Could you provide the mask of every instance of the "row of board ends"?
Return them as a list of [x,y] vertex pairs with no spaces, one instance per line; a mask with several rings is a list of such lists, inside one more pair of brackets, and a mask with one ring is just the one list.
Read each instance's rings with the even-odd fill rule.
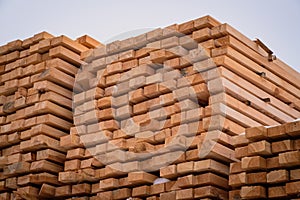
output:
[[[170,31],[174,31],[183,34],[188,34],[192,31],[206,27],[210,28],[222,25],[222,24],[222,23],[210,16],[208,15],[192,20],[179,24],[173,24],[168,26],[163,29],[159,28],[149,31],[148,33],[153,32],[164,29]],[[17,50],[23,50],[28,48],[32,45],[37,43],[42,40],[56,37],[45,31],[41,31],[43,32],[38,33],[31,37],[24,39],[23,41],[19,39],[9,42],[7,44],[0,46],[0,56],[11,52]],[[117,40],[112,42],[108,44],[104,44],[100,42],[94,38],[88,35],[84,35],[75,39],[74,41],[86,47],[87,49],[86,51],[81,53],[81,58],[82,60],[92,55],[92,49],[108,46],[115,43],[121,42],[122,41]],[[269,59],[272,60],[276,59],[271,50],[259,39],[255,39],[254,42],[259,46],[269,55]],[[135,38],[137,39],[144,34],[122,40],[123,43]],[[64,37],[71,41],[71,39],[64,35],[58,37]],[[228,26],[225,22],[223,25]]]
[[[21,51],[27,49],[31,46],[38,43],[43,40],[55,38],[58,38],[53,35],[45,31],[41,31],[43,32],[38,33],[31,37],[27,38],[23,40],[19,39],[14,40],[4,45],[0,46],[0,56],[3,55],[7,54],[14,51]],[[79,37],[74,40],[71,39],[64,35],[62,35],[58,37],[63,37],[73,41],[84,46],[88,49],[100,47],[104,45],[95,39],[88,35],[84,35]]]
[[[23,50],[28,48],[32,45],[37,43],[42,40],[46,39],[50,39],[56,37],[51,34],[45,31],[41,31],[43,32],[38,33],[31,37],[24,39],[25,40],[17,39],[0,46],[0,56],[17,50]],[[187,26],[191,26],[194,27],[198,25],[196,24],[199,24],[197,28],[201,28],[201,24],[211,24],[211,27],[214,26],[220,25],[221,23],[215,19],[208,15],[207,15],[194,20],[191,20],[187,22],[185,22],[181,24],[173,24],[164,28],[168,29],[185,33],[183,32],[185,31],[180,29],[186,29]],[[105,45],[98,41],[94,38],[88,35],[84,35],[75,39],[74,41],[87,47],[88,49],[97,48],[104,46]],[[62,35],[59,37],[66,37],[68,36]],[[114,41],[111,43],[117,42],[119,41]]]

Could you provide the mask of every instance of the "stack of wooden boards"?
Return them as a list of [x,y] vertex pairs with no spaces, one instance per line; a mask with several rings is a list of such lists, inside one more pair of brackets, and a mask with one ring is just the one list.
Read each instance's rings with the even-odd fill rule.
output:
[[271,127],[267,127],[261,126],[247,129],[245,134],[237,136],[235,136],[234,142],[236,157],[242,161],[231,163],[230,168],[229,185],[233,188],[230,192],[230,199],[294,199],[299,198],[300,186],[300,120],[282,125]]
[[0,48],[0,72],[1,76],[0,97],[1,148],[0,167],[2,171],[0,178],[0,196],[5,199],[14,198],[16,194],[26,199],[54,197],[64,199],[145,199],[149,200],[190,199],[228,199],[230,163],[240,162],[236,155],[233,137],[244,132],[246,128],[271,125],[278,125],[300,118],[300,75],[275,57],[269,49],[259,40],[252,41],[227,24],[222,24],[208,15],[179,25],[175,24],[162,29],[157,29],[138,36],[115,42],[94,49],[99,43],[87,36],[73,41],[64,36],[56,37],[43,33],[23,41],[14,41]]
[[[56,188],[54,196],[65,198],[79,196],[83,199],[181,199],[215,198],[228,199],[228,188],[229,163],[239,161],[235,158],[232,137],[246,131],[245,128],[267,125],[278,125],[300,117],[299,107],[300,87],[299,74],[278,60],[259,40],[253,42],[227,24],[222,24],[207,16],[178,25],[174,25],[161,29],[157,29],[141,35],[121,41],[116,41],[82,55],[87,63],[77,75],[76,80],[74,100],[74,124],[69,135],[61,137],[61,146],[68,149],[63,172],[59,172],[59,181],[67,185]],[[157,178],[167,178],[168,182],[156,184]]]
[[91,37],[84,36],[75,41],[63,36],[55,37],[48,33],[42,32],[22,41],[17,40],[0,47],[0,132],[0,199],[35,199],[49,196],[49,192],[59,185],[62,185],[58,181],[58,173],[62,171],[65,158],[66,150],[60,146],[59,142],[61,136],[67,135],[73,123],[72,104],[72,97],[75,75],[83,62],[80,59],[80,54],[95,46],[88,46],[87,43],[98,44],[89,42],[94,40]]

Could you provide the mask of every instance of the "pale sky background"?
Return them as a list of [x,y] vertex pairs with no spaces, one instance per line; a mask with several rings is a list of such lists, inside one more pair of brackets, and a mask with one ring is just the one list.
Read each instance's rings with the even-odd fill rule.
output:
[[0,46],[16,39],[24,39],[30,37],[39,32],[46,31],[56,36],[63,34],[74,39],[82,35],[87,34],[104,43],[115,36],[125,32],[142,29],[164,27],[176,23],[180,23],[195,19],[205,15],[210,15],[223,23],[228,23],[251,39],[259,38],[273,51],[276,56],[300,72],[300,61],[299,57],[300,39],[300,0],[186,0],[179,1],[173,0],[150,0],[146,1],[140,0],[105,0],[107,1],[96,0],[0,0]]

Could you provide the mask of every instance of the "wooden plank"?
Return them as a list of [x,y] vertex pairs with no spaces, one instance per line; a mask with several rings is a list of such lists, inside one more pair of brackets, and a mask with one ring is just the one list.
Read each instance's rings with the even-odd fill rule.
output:
[[[201,134],[198,139],[194,138],[192,139],[196,139],[196,144],[194,145],[198,145],[200,144],[204,141],[207,140],[211,140],[213,142],[217,142],[227,147],[232,148],[232,137],[226,133],[222,132],[218,130],[212,130],[214,131],[210,131],[202,133]],[[192,137],[194,137],[193,135]],[[196,137],[198,137],[197,135]]]
[[279,158],[278,156],[274,156],[276,157],[267,158],[267,169],[280,169],[281,167],[281,165],[279,163]]
[[178,190],[176,192],[176,200],[181,200],[194,199],[193,196],[194,196],[194,192],[193,188],[188,188],[190,189],[186,189]]
[[31,82],[33,83],[37,81],[47,80],[55,83],[61,86],[69,89],[72,90],[74,86],[75,80],[74,78],[59,70],[55,68],[50,68],[45,70],[37,76],[37,80],[32,80]]
[[83,148],[76,148],[74,149],[68,150],[67,152],[66,159],[80,159],[84,158],[85,153],[85,149]]
[[292,181],[296,180],[300,180],[300,169],[292,169],[294,170],[290,170],[290,180]]
[[22,160],[22,156],[19,152],[18,154],[14,154],[10,155],[7,156],[7,164],[11,164],[19,162]]
[[60,137],[67,135],[66,133],[59,130],[50,126],[44,124],[41,124],[31,127],[30,132],[31,137],[41,134],[43,134],[51,137],[56,139],[60,139]]
[[176,183],[179,188],[189,188],[197,185],[199,180],[195,178],[197,177],[191,174],[189,175],[187,175],[182,177],[178,177],[177,181]]
[[17,91],[18,80],[16,79],[8,81],[6,81],[0,88],[0,94],[3,95],[7,95],[5,96],[11,95]]
[[177,165],[177,171],[179,175],[182,175],[192,173],[194,170],[194,162],[192,161],[188,162],[180,163]]
[[294,144],[294,149],[296,150],[300,150],[300,139],[297,139],[292,142],[294,142],[293,146]]
[[262,170],[266,169],[266,159],[262,158],[264,157],[258,156],[253,156],[251,157],[246,157],[242,158],[242,169],[248,171],[255,170],[257,169]]
[[202,28],[202,29],[195,31],[192,33],[192,39],[197,42],[199,42],[197,43],[205,41],[209,39],[210,39],[211,35],[211,29],[209,28]]
[[265,139],[269,138],[268,137],[267,133],[268,129],[264,126],[260,126],[256,127],[252,127],[247,129],[246,130],[245,134],[247,139],[255,141],[259,141]]
[[66,98],[61,95],[58,94],[50,91],[51,92],[47,92],[43,94],[41,94],[40,99],[40,101],[43,101],[48,100],[59,105],[64,107],[67,108],[71,109],[72,107],[72,100]]
[[0,167],[3,168],[7,163],[7,156],[1,156],[0,159]]
[[45,91],[50,91],[55,92],[63,96],[69,98],[67,99],[72,99],[72,93],[71,91],[56,84],[50,81],[46,81],[48,80],[44,81],[39,81],[34,83],[34,89],[38,89],[37,90],[42,92]]
[[46,69],[49,68],[55,68],[63,72],[72,76],[75,76],[77,74],[78,70],[79,69],[75,66],[63,60],[58,58],[53,58],[55,59],[50,59],[45,61],[45,65]]
[[295,137],[299,136],[300,130],[300,121],[298,121],[300,120],[288,123],[285,124],[284,127],[285,132],[290,136]]
[[160,168],[160,176],[164,178],[173,178],[178,176],[177,172],[177,168],[176,165],[171,165],[167,166]]
[[256,172],[252,173],[247,173],[247,183],[248,185],[259,184],[266,184],[267,182],[267,172]]
[[36,151],[40,149],[47,148],[60,151],[60,152],[64,152],[65,151],[64,148],[59,145],[59,141],[53,138],[51,138],[45,135],[38,135],[33,137],[29,140],[23,141],[20,143],[20,149],[25,152],[32,151]]
[[69,131],[73,124],[68,121],[65,120],[54,115],[50,114],[44,114],[46,115],[41,115],[37,116],[36,121],[37,124],[43,124],[48,125],[52,127],[54,127],[61,130]]
[[[120,53],[119,54],[119,61],[125,62],[123,61],[129,61],[135,59],[135,55],[136,51],[131,49]],[[122,67],[125,71],[125,68],[123,68],[123,64],[122,63]]]
[[8,45],[6,44],[7,45],[2,45],[0,48],[0,55],[4,55],[9,52]]
[[114,190],[113,195],[113,199],[119,200],[124,199],[125,199],[129,198],[132,194],[132,190],[129,188],[122,188],[120,189]]
[[266,195],[266,188],[262,186],[243,186],[241,189],[241,190],[240,194],[242,198],[247,198],[251,199],[255,198],[257,199],[264,198],[268,197]]
[[242,147],[247,145],[250,141],[247,139],[245,134],[239,134],[241,135],[233,136],[232,139],[232,143],[234,147]]
[[30,167],[30,163],[26,162],[16,162],[18,163],[14,163],[10,165],[5,166],[3,169],[3,175],[15,175],[25,173],[29,171]]
[[291,151],[294,150],[294,144],[293,140],[281,140],[283,141],[274,142],[273,141],[271,145],[272,151],[273,154],[282,153],[287,151]]
[[80,56],[77,54],[66,48],[62,46],[58,46],[49,50],[49,56],[52,58],[59,58],[66,61],[79,67],[80,66],[83,64],[84,64],[84,62],[80,60]]
[[229,185],[234,188],[238,188],[239,187],[247,184],[247,174],[245,172],[241,172],[243,173],[233,174],[229,175]]
[[5,148],[2,149],[2,156],[7,156],[12,154],[19,153],[21,152],[20,147],[19,143],[18,145],[17,143],[16,145]]
[[132,183],[133,184],[150,184],[148,183],[152,184],[157,177],[156,176],[149,173],[144,172],[140,171],[138,172],[132,172],[128,173],[128,181]]
[[74,52],[79,54],[83,52],[88,50],[88,48],[81,44],[74,41],[66,36],[62,35],[63,36],[56,37],[51,39],[51,46],[55,47],[58,46],[62,46],[67,48],[73,51]]
[[199,157],[202,158],[207,158],[219,160],[224,162],[228,162],[237,161],[237,160],[234,156],[234,150],[231,149],[215,141],[207,139],[205,139],[198,144],[199,153]]
[[33,42],[36,43],[42,40],[51,38],[55,37],[53,35],[45,31],[38,33],[33,36]]
[[86,195],[90,194],[91,190],[91,185],[87,183],[82,183],[80,184],[72,185],[72,195],[82,195],[86,194]]
[[286,191],[287,195],[294,195],[299,194],[300,188],[300,181],[298,181],[294,182],[286,183]]
[[271,186],[273,187],[268,187],[268,198],[285,198],[286,196],[286,187],[284,186]]
[[233,189],[229,191],[229,199],[240,199],[241,198],[240,195],[240,189]]
[[103,44],[102,44],[93,38],[87,35],[83,35],[83,36],[77,38],[76,41],[77,42],[87,47],[88,48],[95,48],[103,46]]
[[7,43],[7,47],[9,51],[21,50],[22,48],[22,40],[18,39]]
[[65,161],[64,166],[64,171],[66,171],[75,170],[75,171],[79,169],[80,167],[80,162],[82,162],[78,159],[72,159],[74,160],[69,160]]
[[64,136],[60,138],[60,146],[67,150],[78,147],[81,147],[82,145],[80,141],[80,139],[78,135],[70,134],[71,135]]
[[285,139],[288,138],[288,134],[287,136],[284,126],[280,125],[276,125],[278,126],[274,126],[268,127],[267,132],[268,139],[269,138],[275,140],[281,139]]
[[267,182],[270,183],[284,183],[288,181],[289,181],[289,172],[287,170],[283,169],[279,170],[275,170],[267,173]]
[[57,105],[49,101],[42,101],[44,102],[39,102],[35,104],[33,110],[34,108],[34,114],[46,114],[50,113],[62,118],[70,120],[73,119],[72,113],[71,111]]
[[[14,144],[19,143],[21,138],[20,139],[20,135],[19,132],[17,132],[7,135],[7,140],[6,142],[10,145]],[[12,125],[15,125],[15,123],[12,123]],[[19,130],[21,130],[20,128]]]
[[55,192],[55,197],[63,197],[70,196],[72,193],[72,186],[70,185],[63,185],[65,186],[56,187]]
[[102,191],[98,193],[97,196],[97,197],[102,199],[105,200],[109,200],[113,199],[113,191],[108,191],[102,192]]
[[263,141],[253,142],[247,145],[248,149],[248,154],[251,155],[258,155],[265,156],[272,155],[273,152],[271,150],[271,144],[265,140],[261,140]]
[[53,185],[60,185],[59,181],[58,183],[58,178],[57,176],[46,172],[41,172],[43,173],[33,174],[29,174],[22,176],[18,176],[18,180],[17,181],[18,185],[24,186],[29,184],[33,184],[42,185],[43,183],[47,183]]
[[11,199],[11,193],[7,192],[4,192],[0,194],[0,198],[5,199]]
[[248,156],[248,147],[246,146],[242,146],[244,147],[236,147],[235,150],[235,157],[238,159],[242,159],[244,157]]
[[238,162],[234,162],[230,164],[230,174],[233,174],[243,172],[243,170],[241,166],[241,162],[239,160]]
[[196,30],[194,27],[194,22],[192,19],[191,21],[185,22],[181,24],[178,25],[178,31],[184,34],[190,34],[195,30]]
[[289,167],[290,166],[299,166],[300,164],[300,152],[298,151],[291,151],[289,152],[280,153],[279,156],[279,161],[280,165]]
[[149,196],[150,192],[150,186],[145,185],[143,186],[136,187],[132,189],[132,196],[135,197],[145,197]]
[[51,39],[50,38],[48,39],[44,39],[46,40],[39,41],[38,46],[38,52],[41,53],[47,53],[49,50],[51,46],[51,42],[50,44]]
[[208,15],[206,16],[204,16],[194,20],[193,19],[194,23],[194,27],[198,29],[205,27],[207,27],[211,28],[217,26],[219,26],[221,23],[212,17]]
[[207,199],[216,198],[227,199],[228,193],[226,190],[223,190],[213,186],[206,186],[202,187],[199,187],[194,189],[194,198],[198,198],[200,199],[209,198]]
[[111,190],[115,188],[118,188],[119,186],[119,179],[113,178],[107,178],[109,179],[100,180],[100,186],[99,184],[100,189],[107,190]]
[[33,64],[33,65],[42,62],[42,55],[38,53],[36,53],[31,55],[27,57],[26,57],[23,59],[21,59],[20,64],[21,67],[27,66]]
[[13,178],[6,178],[5,181],[5,187],[11,189],[17,189],[17,178],[15,177],[11,177]]
[[38,151],[36,155],[36,160],[46,160],[53,161],[59,163],[64,163],[65,159],[65,155],[59,152],[55,151],[51,149],[46,149],[44,150]]
[[170,191],[172,192],[167,192],[161,193],[159,199],[162,200],[176,199],[176,191]]
[[23,199],[27,199],[38,200],[38,196],[39,190],[37,187],[30,186],[26,186],[24,187],[19,187],[16,192],[15,192],[17,196],[23,198]]
[[[299,73],[298,71],[297,71],[293,68],[292,68],[288,65],[278,58],[277,57],[274,61],[273,59],[273,63],[277,65],[275,66],[279,66],[277,67],[282,69],[281,71],[283,70],[288,72],[289,74],[294,76],[297,77],[298,77]],[[299,86],[298,87],[299,89]]]
[[[224,178],[220,176],[213,173],[204,173],[206,174],[202,174],[195,176],[195,183],[194,185],[204,186],[205,185],[209,185],[214,186],[225,189],[229,189],[228,180],[228,178]],[[193,188],[193,185],[192,186]]]
[[79,180],[79,174],[77,172],[71,171],[65,171],[67,172],[62,171],[64,172],[59,172],[59,179],[58,177],[59,182],[67,184],[77,183]]
[[63,167],[57,164],[44,160],[40,160],[38,161],[32,162],[30,167],[30,171],[35,172],[42,172],[57,173],[63,171]]
[[55,192],[56,188],[54,186],[47,184],[43,184],[39,192],[39,196],[44,197],[49,197],[47,198],[55,196]]
[[165,184],[163,183],[159,183],[161,184],[155,184],[150,186],[150,191],[151,195],[155,195],[165,192]]
[[18,59],[20,54],[20,52],[18,51],[14,51],[8,54],[7,53],[5,57],[6,59],[6,63],[12,62]]

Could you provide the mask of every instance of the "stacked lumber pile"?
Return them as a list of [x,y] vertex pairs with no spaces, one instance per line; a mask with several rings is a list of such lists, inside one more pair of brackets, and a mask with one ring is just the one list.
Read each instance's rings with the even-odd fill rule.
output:
[[235,136],[234,142],[236,157],[241,160],[237,162],[231,163],[230,168],[229,185],[233,188],[230,192],[230,199],[294,199],[299,198],[300,188],[300,121],[296,121],[277,126],[269,127],[261,126],[247,129],[245,134],[237,136]]
[[211,17],[207,16],[178,25],[175,24],[162,29],[157,29],[141,35],[108,44],[104,47],[82,53],[81,57],[87,64],[82,67],[76,78],[74,101],[74,124],[69,135],[60,137],[60,147],[68,150],[63,171],[59,173],[59,182],[63,184],[55,189],[54,194],[57,198],[71,199],[75,196],[79,199],[145,199],[149,200],[186,199],[228,199],[228,180],[230,163],[237,162],[232,137],[244,132],[246,128],[269,125],[277,125],[288,122],[300,117],[300,77],[298,73],[277,59],[269,49],[259,40],[252,41],[227,24],[222,24]]
[[[101,44],[88,36],[79,37],[75,42],[65,36],[55,37],[45,31],[23,41],[17,40],[0,47],[0,199],[38,199],[54,197],[64,199],[145,199],[149,200],[186,199],[228,199],[230,186],[234,188],[229,197],[255,198],[260,194],[266,193],[257,198],[266,198],[273,192],[273,197],[287,195],[294,198],[298,190],[298,132],[293,130],[299,125],[284,125],[278,136],[255,138],[243,138],[241,143],[235,141],[233,137],[241,138],[240,134],[245,132],[246,128],[279,125],[300,118],[300,75],[275,57],[273,53],[260,40],[252,41],[227,24],[223,24],[208,16],[180,24],[176,24],[120,41],[116,41],[96,49]],[[270,183],[252,182],[238,183],[239,177],[248,176],[250,171],[254,173],[268,172],[268,165],[260,169],[246,165],[242,170],[237,170],[239,164],[232,164],[230,177],[230,163],[242,163],[245,158],[259,162],[271,158],[271,170],[284,166],[285,171],[273,172],[270,176],[290,174],[286,181],[273,181],[271,191],[265,186]],[[248,158],[248,146],[256,148]],[[272,152],[273,141],[275,146],[280,146],[276,153]],[[251,197],[251,193],[253,187],[256,196]],[[285,163],[276,165],[278,159]],[[253,144],[247,144],[253,140]]]
[[16,40],[0,47],[0,199],[34,199],[51,196],[51,192],[57,186],[61,185],[58,181],[58,173],[63,170],[63,166],[66,155],[66,150],[59,145],[60,137],[68,134],[73,123],[72,104],[72,97],[75,75],[83,62],[80,59],[80,54],[95,46],[89,46],[85,44],[95,45],[99,43],[86,36],[81,37],[76,42],[70,39],[65,36],[55,37],[46,32],[42,32],[22,41]]

